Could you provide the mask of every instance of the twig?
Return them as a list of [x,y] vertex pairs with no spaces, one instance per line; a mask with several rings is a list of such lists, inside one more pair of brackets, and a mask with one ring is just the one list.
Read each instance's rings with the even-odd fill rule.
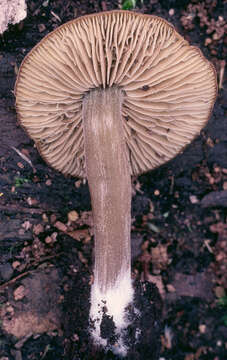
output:
[[19,150],[13,146],[10,147],[24,160],[32,167],[34,174],[36,171],[36,170],[33,165],[30,159],[24,154]]
[[174,176],[171,176],[171,182],[169,192],[170,196],[171,195],[173,194],[174,182]]
[[10,285],[14,284],[16,281],[20,279],[34,271],[35,269],[31,270],[29,270],[21,274],[20,274],[12,279],[1,285],[0,286],[0,292]]
[[51,11],[51,13],[60,23],[62,21],[60,17],[55,13],[53,12],[55,11]]
[[220,66],[219,79],[219,90],[224,88],[223,87],[224,74],[226,62],[225,60],[221,60],[220,62]]
[[9,205],[0,205],[0,211],[15,212],[22,213],[37,214],[41,214],[46,211],[44,209],[32,208],[21,207],[17,205],[13,205],[7,204]]
[[0,205],[0,211],[11,212],[23,213],[36,214],[41,214],[45,212],[45,211],[56,212],[57,210],[48,206],[44,204],[39,204],[43,207],[41,208],[31,208],[23,207],[15,204],[8,204],[6,205]]
[[33,269],[27,270],[24,272],[6,282],[1,285],[0,286],[0,292],[6,288],[7,287],[13,284],[17,281],[29,274],[30,274],[35,271],[36,268],[43,263],[51,259],[62,255],[63,253],[64,252],[60,252],[60,253],[48,256],[47,256],[40,261],[41,262],[31,264],[30,266],[34,268]]

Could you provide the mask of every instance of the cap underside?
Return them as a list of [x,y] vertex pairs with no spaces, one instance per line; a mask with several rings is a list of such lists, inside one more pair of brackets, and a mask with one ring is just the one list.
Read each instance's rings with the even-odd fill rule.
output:
[[216,76],[212,65],[206,60],[198,49],[190,45],[175,31],[173,27],[161,18],[122,11],[114,11],[82,17],[65,24],[44,38],[26,57],[20,69],[15,89],[17,111],[22,125],[35,142],[41,154],[50,165],[65,174],[82,177],[86,177],[86,173],[82,119],[82,105],[84,93],[98,87],[104,88],[118,85],[124,92],[124,102],[122,106],[122,115],[125,139],[131,161],[131,173],[136,175],[158,166],[171,159],[197,135],[208,119],[216,97]]

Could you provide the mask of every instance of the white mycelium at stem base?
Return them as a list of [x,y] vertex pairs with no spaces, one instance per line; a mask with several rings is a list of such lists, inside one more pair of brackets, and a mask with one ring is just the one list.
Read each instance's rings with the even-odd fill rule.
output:
[[106,89],[96,89],[89,92],[83,100],[83,115],[87,177],[90,191],[94,222],[95,238],[95,252],[94,281],[91,292],[91,305],[90,316],[95,322],[95,328],[92,336],[100,343],[105,345],[106,340],[102,339],[100,333],[100,325],[104,306],[107,315],[113,316],[117,333],[127,326],[127,321],[124,317],[125,308],[132,301],[133,293],[131,282],[131,252],[130,239],[131,217],[131,180],[128,153],[125,142],[121,112],[121,106],[123,98],[123,92],[117,88],[108,88]]

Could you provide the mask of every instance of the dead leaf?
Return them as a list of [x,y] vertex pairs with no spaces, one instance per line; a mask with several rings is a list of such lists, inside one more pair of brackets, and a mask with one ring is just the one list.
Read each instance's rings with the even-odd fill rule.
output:
[[74,239],[78,241],[85,240],[85,242],[91,241],[89,240],[91,239],[88,229],[81,229],[83,230],[77,229],[79,230],[75,230],[73,231],[67,232],[67,236],[68,235]]

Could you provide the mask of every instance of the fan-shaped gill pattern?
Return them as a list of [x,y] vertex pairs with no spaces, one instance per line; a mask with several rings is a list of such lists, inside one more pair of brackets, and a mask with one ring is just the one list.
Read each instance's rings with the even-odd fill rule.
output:
[[137,174],[155,167],[172,158],[197,135],[206,122],[212,109],[216,94],[216,81],[214,69],[197,48],[190,46],[174,29],[170,24],[158,17],[123,11],[114,11],[81,17],[63,25],[45,37],[26,57],[20,69],[15,89],[17,109],[21,123],[36,143],[41,154],[50,165],[66,174],[85,177],[86,173],[82,117],[83,99],[84,94],[94,88],[101,87],[119,86],[125,93],[121,119],[124,121],[125,137],[131,160],[131,173]]

